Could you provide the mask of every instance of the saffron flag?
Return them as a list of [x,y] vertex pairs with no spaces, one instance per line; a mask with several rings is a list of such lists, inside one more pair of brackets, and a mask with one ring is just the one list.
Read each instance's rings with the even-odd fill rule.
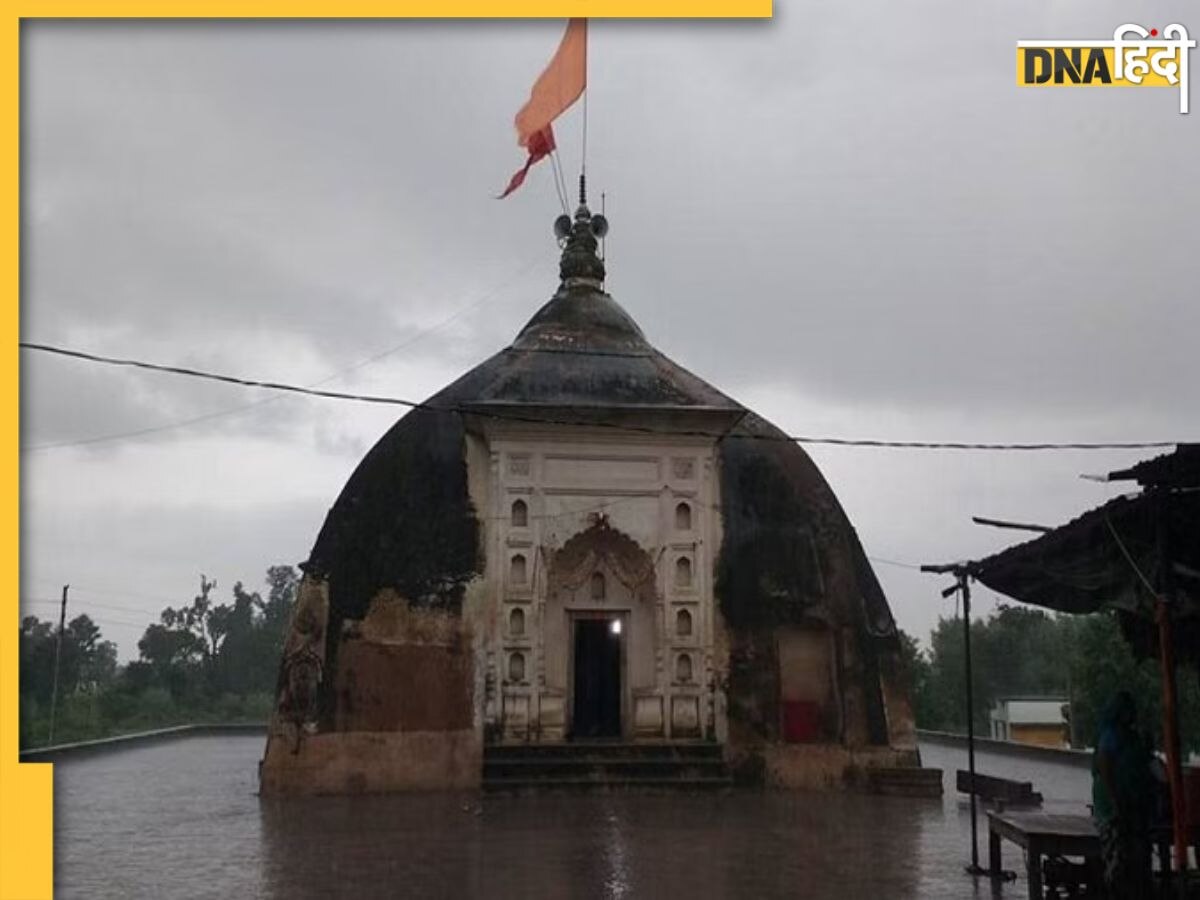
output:
[[556,148],[551,123],[579,98],[586,87],[587,59],[587,19],[571,19],[559,47],[550,62],[533,85],[529,99],[517,114],[515,120],[519,146],[527,148],[529,155],[524,167],[514,174],[501,198],[505,197],[522,184],[530,168]]
[[502,199],[506,197],[522,185],[531,167],[554,150],[556,146],[551,126],[547,125],[543,130],[534,134],[528,144],[529,156],[524,166],[515,173],[504,191],[497,199]]

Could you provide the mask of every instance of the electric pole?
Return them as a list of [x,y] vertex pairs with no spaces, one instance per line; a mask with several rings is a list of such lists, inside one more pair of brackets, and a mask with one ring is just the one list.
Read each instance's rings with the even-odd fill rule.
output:
[[920,571],[938,574],[953,574],[956,583],[942,591],[942,596],[947,597],[960,593],[963,604],[963,626],[965,671],[968,766],[970,786],[971,834],[971,863],[966,870],[971,875],[991,874],[995,878],[999,873],[981,869],[978,859],[977,799],[977,786],[975,764],[975,752],[973,683],[970,628],[971,624],[970,580],[974,575],[976,565],[972,561],[940,565],[921,565]]
[[69,585],[63,585],[60,612],[60,619],[56,643],[53,675],[48,744],[52,745],[54,741],[54,733],[58,688],[61,653],[65,627],[65,617],[68,598]]

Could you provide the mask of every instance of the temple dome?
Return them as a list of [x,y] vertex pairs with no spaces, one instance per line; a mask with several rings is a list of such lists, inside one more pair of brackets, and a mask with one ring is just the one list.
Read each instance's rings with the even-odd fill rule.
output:
[[520,332],[513,343],[428,400],[429,405],[444,408],[535,406],[594,410],[639,408],[644,409],[706,411],[735,416],[745,411],[738,403],[653,348],[631,316],[607,294],[593,285],[563,285]]
[[[399,420],[358,465],[329,514],[304,569],[330,580],[331,616],[352,618],[363,615],[370,597],[386,586],[419,604],[451,607],[461,602],[466,583],[483,572],[479,514],[470,503],[464,445],[470,417],[513,417],[516,421],[581,422],[676,421],[687,415],[697,433],[718,435],[723,538],[716,575],[720,606],[729,623],[765,627],[811,614],[817,591],[852,599],[853,609],[841,609],[836,617],[857,621],[866,634],[894,643],[895,626],[885,598],[850,523],[833,492],[806,452],[783,432],[653,348],[636,322],[602,287],[603,266],[590,235],[583,206],[564,249],[561,286],[521,330],[512,344],[483,362]],[[812,566],[825,572],[823,585],[813,581]],[[680,426],[663,424],[660,429],[668,437]]]
[[591,287],[585,286],[572,289],[563,288],[533,316],[518,335],[511,347],[516,350],[563,351],[626,353],[648,355],[652,349],[640,328],[628,313],[608,294]]
[[[604,290],[605,266],[596,246],[608,227],[589,213],[581,192],[580,209],[555,224],[563,248],[559,288],[506,347],[403,416],[363,458],[330,511],[307,561],[298,596],[313,613],[292,627],[263,769],[263,792],[471,787],[494,777],[485,748],[617,737],[631,742],[716,741],[736,778],[809,787],[866,765],[913,765],[918,763],[895,623],[859,540],[829,485],[799,443],[655,349],[629,314]],[[819,755],[788,744],[816,742]]]

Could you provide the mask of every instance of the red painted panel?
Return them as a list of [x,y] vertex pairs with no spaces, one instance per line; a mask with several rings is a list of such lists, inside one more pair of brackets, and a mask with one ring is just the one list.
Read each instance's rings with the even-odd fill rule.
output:
[[786,700],[782,702],[783,710],[783,740],[788,743],[806,743],[818,741],[821,735],[821,709],[818,703],[810,701],[790,701]]
[[1186,805],[1186,819],[1190,829],[1200,829],[1200,767],[1184,767],[1184,790]]

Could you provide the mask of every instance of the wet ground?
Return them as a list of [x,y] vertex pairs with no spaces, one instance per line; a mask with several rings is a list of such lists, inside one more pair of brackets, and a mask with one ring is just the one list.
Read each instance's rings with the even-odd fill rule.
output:
[[[914,800],[853,794],[737,791],[697,795],[632,793],[508,796],[432,794],[259,802],[255,771],[264,741],[260,736],[204,736],[79,758],[56,765],[56,896],[92,898],[169,897],[444,897],[535,898],[716,897],[903,898],[1024,897],[1024,880],[998,888],[961,874],[969,855],[969,815],[953,789],[953,770],[966,765],[964,751],[928,743],[922,749],[925,764],[946,769],[947,793],[943,800]],[[987,774],[1031,780],[1045,796],[1047,809],[1083,811],[1091,782],[1087,768],[980,753],[977,768]],[[1016,848],[1008,845],[1005,863],[1022,869]],[[980,852],[986,860],[986,836],[981,830]]]

